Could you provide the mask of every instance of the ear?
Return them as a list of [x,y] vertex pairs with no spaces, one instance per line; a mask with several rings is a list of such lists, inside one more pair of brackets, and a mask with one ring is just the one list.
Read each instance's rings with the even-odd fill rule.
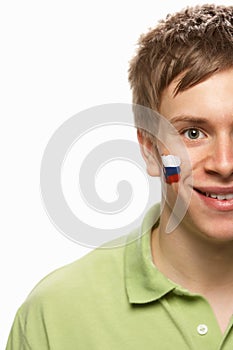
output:
[[145,135],[139,130],[137,132],[138,141],[140,146],[140,150],[143,157],[145,161],[147,169],[147,173],[151,176],[159,176],[161,175],[159,163],[159,156],[158,152],[156,148],[149,138]]

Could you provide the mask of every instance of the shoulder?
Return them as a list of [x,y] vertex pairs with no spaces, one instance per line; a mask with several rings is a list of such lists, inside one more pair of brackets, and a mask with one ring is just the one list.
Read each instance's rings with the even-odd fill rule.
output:
[[[110,317],[113,312],[117,312],[119,308],[119,302],[117,305],[116,300],[120,299],[121,308],[124,307],[127,301],[124,283],[124,252],[125,248],[123,245],[116,248],[101,248],[94,250],[80,259],[58,269],[52,272],[40,281],[31,292],[24,303],[20,307],[16,316],[9,340],[9,344],[14,344],[13,348],[18,349],[18,339],[24,339],[27,344],[40,344],[40,349],[48,349],[47,336],[49,331],[50,341],[57,342],[61,337],[61,344],[68,335],[72,336],[78,344],[78,338],[88,336],[89,329],[90,315],[94,324],[98,325],[100,314],[102,318]],[[27,348],[35,348],[31,345]],[[79,331],[76,336],[77,328]]]
[[33,289],[27,298],[23,306],[40,304],[41,305],[50,303],[59,305],[60,301],[70,303],[73,299],[77,298],[85,300],[93,296],[93,292],[99,294],[106,292],[106,289],[112,290],[116,283],[120,288],[120,284],[123,284],[124,274],[124,246],[120,246],[113,248],[97,248],[81,258],[52,272],[43,278]]

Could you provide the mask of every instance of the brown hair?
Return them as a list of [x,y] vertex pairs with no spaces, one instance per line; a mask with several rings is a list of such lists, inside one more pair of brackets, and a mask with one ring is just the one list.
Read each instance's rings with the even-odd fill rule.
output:
[[[154,29],[150,29],[148,33],[140,37],[138,44],[139,46],[135,57],[131,60],[129,70],[129,81],[132,89],[133,97],[133,103],[148,107],[154,110],[159,110],[161,95],[164,89],[177,77],[181,77],[178,82],[176,87],[175,94],[191,87],[206,79],[211,75],[217,72],[233,67],[233,6],[206,5],[190,7],[172,15],[168,15],[165,20],[161,20]],[[135,115],[136,122],[137,124],[137,115]]]

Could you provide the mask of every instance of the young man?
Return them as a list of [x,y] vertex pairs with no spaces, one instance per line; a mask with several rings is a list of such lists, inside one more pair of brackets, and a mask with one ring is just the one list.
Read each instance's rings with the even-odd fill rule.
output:
[[[133,102],[157,111],[173,125],[186,146],[192,169],[192,186],[183,160],[170,166],[170,158],[177,160],[180,155],[172,153],[161,140],[157,140],[146,130],[138,129],[138,136],[142,154],[146,162],[148,173],[153,176],[158,176],[164,166],[162,186],[167,189],[158,223],[152,222],[160,207],[154,206],[146,216],[141,229],[144,234],[126,246],[110,250],[96,250],[80,260],[53,273],[40,282],[17,313],[6,350],[22,350],[127,349],[226,349],[233,349],[233,148],[233,7],[207,5],[187,9],[168,18],[140,39],[138,51],[130,66],[129,78],[133,92]],[[180,223],[170,234],[166,233],[166,227],[180,188],[181,197],[186,201],[186,192],[190,195],[188,210]],[[142,125],[141,116],[136,115],[136,125]]]

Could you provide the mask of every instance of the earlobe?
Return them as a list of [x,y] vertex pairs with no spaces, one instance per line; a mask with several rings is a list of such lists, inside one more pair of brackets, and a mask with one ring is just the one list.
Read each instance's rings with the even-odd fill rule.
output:
[[137,135],[140,147],[140,150],[144,160],[145,160],[146,165],[148,174],[151,176],[159,176],[161,175],[157,152],[154,145],[150,139],[139,130],[138,129],[137,134]]

